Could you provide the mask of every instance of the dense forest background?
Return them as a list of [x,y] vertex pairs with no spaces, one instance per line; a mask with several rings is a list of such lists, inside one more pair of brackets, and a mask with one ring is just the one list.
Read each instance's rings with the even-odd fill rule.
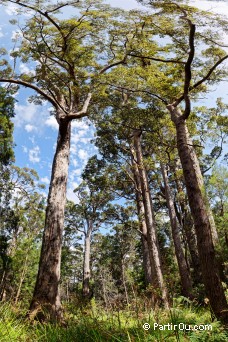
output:
[[[16,29],[10,49],[1,48],[0,71],[0,334],[0,341],[223,341],[228,338],[226,331],[228,323],[228,196],[227,141],[228,127],[225,85],[227,78],[227,17],[193,7],[189,1],[138,1],[140,7],[129,11],[111,6],[101,1],[86,0],[80,1],[0,0],[1,7],[14,6],[14,16],[11,21],[12,29]],[[15,157],[14,124],[23,118],[23,111],[17,119],[16,109],[24,91],[28,94],[30,103],[46,111],[52,126],[59,130],[50,170],[50,179],[42,177],[27,165],[18,166]],[[72,181],[75,175],[69,165],[81,162],[81,171],[78,183]],[[82,142],[89,145],[91,153],[87,161],[78,145]],[[37,118],[37,128],[27,124],[27,132],[38,129],[41,114]],[[39,163],[38,150],[33,150],[30,158]],[[71,192],[67,191],[68,178],[75,186]],[[44,149],[51,150],[49,140],[45,139]]]

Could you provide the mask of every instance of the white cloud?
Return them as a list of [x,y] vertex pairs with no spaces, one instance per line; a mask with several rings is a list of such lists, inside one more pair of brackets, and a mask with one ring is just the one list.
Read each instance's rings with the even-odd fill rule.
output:
[[35,71],[33,69],[29,69],[29,68],[26,64],[22,63],[20,63],[19,68],[19,69],[22,74],[30,74],[35,75]]
[[30,124],[26,124],[25,126],[25,130],[28,132],[36,131],[38,129],[36,127]]
[[16,103],[15,108],[16,115],[15,116],[14,120],[15,126],[20,127],[25,123],[30,123],[33,121],[37,121],[36,118],[39,114],[38,112],[38,108],[35,104],[27,102],[27,104],[25,105],[20,105]]
[[82,169],[75,169],[74,171],[74,175],[78,176],[81,175],[82,171]]
[[[11,39],[14,40],[18,40],[18,39],[23,37],[22,32],[18,30],[13,30],[11,35]],[[14,51],[20,50],[19,49],[19,48],[15,48]]]
[[5,11],[8,15],[12,16],[10,15],[16,15],[18,12],[18,6],[15,5],[11,3],[10,3],[5,7]]
[[70,153],[71,155],[75,155],[77,152],[77,148],[75,144],[72,144],[72,140],[71,138],[71,142]]
[[48,177],[44,177],[40,179],[41,181],[42,182],[49,185],[50,181]]
[[2,28],[0,28],[0,37],[3,37],[4,35],[2,32]]
[[74,202],[75,204],[79,203],[79,200],[77,196],[74,192],[74,189],[76,188],[71,188],[71,187],[67,189],[67,199]]
[[35,142],[35,136],[33,136],[35,135],[31,136],[28,138],[34,146]]
[[74,191],[76,187],[77,188],[81,181],[81,179],[78,179],[78,182],[73,181],[69,182],[69,184],[67,190],[67,199],[73,201],[75,203],[79,203],[79,201],[78,197]]
[[28,153],[28,148],[26,146],[22,146],[22,149],[24,153]]
[[80,131],[77,133],[73,133],[72,131],[71,140],[73,143],[77,143],[81,141],[82,137],[85,133],[85,131]]
[[33,163],[39,163],[40,161],[40,150],[39,146],[35,146],[33,149],[29,150],[29,160]]
[[198,0],[191,0],[190,3],[190,4],[203,10],[209,11],[220,14],[225,15],[227,15],[228,13],[228,5],[227,1],[218,1]]
[[74,158],[71,162],[74,167],[76,167],[78,164],[77,160],[75,159]]
[[45,124],[46,126],[47,124],[47,126],[52,128],[54,130],[58,130],[58,124],[54,116],[50,116],[46,119]]
[[84,161],[88,159],[88,152],[86,150],[80,149],[79,149],[78,153],[78,157],[83,160],[84,160]]
[[89,127],[88,123],[86,122],[84,121],[86,120],[74,120],[72,123],[72,128],[75,128],[83,130],[87,130]]
[[[50,127],[54,127],[57,123],[55,123],[55,118],[50,119],[50,113],[48,109],[49,104],[46,101],[42,106],[31,103],[27,99],[25,104],[16,103],[15,108],[15,112],[16,114],[13,120],[15,125],[15,129],[19,129],[23,126],[27,132],[33,132],[37,135],[42,135],[43,131]],[[21,91],[19,100],[23,97]]]
[[53,151],[56,151],[57,143],[56,141],[53,145]]
[[81,143],[86,144],[89,142],[90,142],[91,138],[91,137],[87,138],[81,138],[80,141]]
[[30,17],[34,15],[34,11],[28,9],[26,10],[23,8],[12,3],[7,4],[5,7],[5,12],[10,16],[15,15],[19,13],[26,17]]
[[110,5],[114,7],[118,7],[129,10],[129,9],[142,8],[139,3],[135,0],[114,0],[116,1],[112,0],[106,0],[105,2],[110,4]]

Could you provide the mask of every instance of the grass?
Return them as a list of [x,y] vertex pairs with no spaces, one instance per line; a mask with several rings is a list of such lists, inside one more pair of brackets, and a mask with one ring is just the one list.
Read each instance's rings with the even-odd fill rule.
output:
[[[37,322],[30,324],[24,319],[24,313],[22,310],[13,308],[8,304],[0,305],[0,341],[5,342],[94,342],[148,342],[152,341],[156,342],[189,341],[193,342],[198,341],[202,342],[206,341],[221,342],[228,340],[228,335],[223,326],[217,321],[211,322],[211,316],[209,311],[181,302],[175,304],[173,308],[168,311],[159,310],[152,312],[142,312],[138,313],[134,310],[125,310],[108,312],[93,303],[90,307],[83,311],[73,308],[66,310],[66,318],[67,326],[63,327],[58,325],[48,324],[41,324]],[[169,323],[171,325],[182,323],[189,325],[212,324],[212,330],[198,331],[186,331],[177,329],[175,330],[161,329],[164,325]],[[142,328],[145,323],[149,323],[151,328],[147,331]],[[154,323],[161,324],[160,328],[154,329]]]

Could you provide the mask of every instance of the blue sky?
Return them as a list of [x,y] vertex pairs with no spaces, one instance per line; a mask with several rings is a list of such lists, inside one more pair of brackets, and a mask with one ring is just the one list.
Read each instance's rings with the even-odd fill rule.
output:
[[[51,167],[55,149],[57,134],[57,124],[54,117],[50,115],[51,107],[49,103],[45,103],[42,107],[28,102],[28,98],[32,93],[24,88],[20,88],[16,97],[17,101],[16,108],[16,115],[14,120],[15,128],[14,136],[16,145],[15,151],[16,157],[16,165],[23,167],[27,166],[35,169],[38,173],[42,182],[44,182],[48,188],[50,177]],[[73,191],[80,182],[80,174],[89,157],[96,153],[96,148],[89,142],[93,138],[94,130],[87,119],[79,121],[74,121],[72,129],[71,154],[68,189],[68,198],[72,200],[77,200]],[[0,31],[1,47],[5,47],[8,51],[12,46],[11,38],[16,34],[15,27],[9,24],[9,20],[13,18],[15,13],[13,4],[6,7],[1,6],[0,17]],[[191,3],[203,9],[209,10],[210,9],[218,13],[228,13],[228,3],[202,0],[191,1]],[[107,0],[107,2],[116,7],[121,7],[127,9],[139,7],[138,3],[133,0]],[[212,92],[207,100],[203,100],[203,104],[214,103],[217,96],[225,97],[227,94],[223,84],[214,92]],[[21,71],[28,72],[28,66],[20,62],[18,66]]]

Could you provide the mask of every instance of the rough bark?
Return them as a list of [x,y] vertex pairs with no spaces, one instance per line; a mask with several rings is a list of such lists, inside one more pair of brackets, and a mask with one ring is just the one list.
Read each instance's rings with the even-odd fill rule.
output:
[[142,197],[142,192],[140,182],[140,177],[139,173],[138,166],[134,158],[134,153],[132,150],[132,169],[134,177],[135,183],[135,189],[136,201],[137,211],[139,223],[139,228],[141,232],[142,251],[143,261],[143,268],[145,277],[145,281],[146,285],[152,284],[153,286],[153,280],[156,280],[156,277],[155,272],[152,272],[152,268],[154,270],[153,262],[150,258],[149,248],[147,240],[147,228],[145,218],[145,212]]
[[176,126],[177,144],[178,151],[182,166],[187,192],[190,207],[195,227],[203,280],[207,295],[210,301],[210,305],[214,313],[218,319],[228,322],[228,307],[219,273],[219,269],[217,264],[210,220],[207,208],[207,201],[205,197],[203,180],[199,164],[191,139],[190,139],[186,123],[180,110],[176,107],[170,105],[168,108],[170,112],[172,120]]
[[160,291],[161,300],[165,308],[169,308],[167,289],[163,277],[161,263],[159,249],[156,231],[156,227],[154,218],[152,202],[150,192],[147,173],[144,165],[141,144],[141,140],[140,138],[141,132],[135,129],[134,134],[134,146],[136,154],[136,157],[139,169],[142,194],[143,201],[145,213],[145,217],[147,228],[147,239],[149,247],[149,250],[151,254],[151,259],[153,260],[157,281],[158,288]]
[[[190,256],[190,262],[189,260],[190,265],[193,270],[192,277],[193,283],[196,284],[202,283],[202,274],[200,266],[199,255],[197,247],[197,243],[193,220],[190,212],[188,207],[182,197],[180,196],[178,201],[180,208],[180,212],[178,212],[176,202],[174,202],[175,207],[176,215],[182,228],[183,235],[185,239],[187,248],[189,252]],[[183,194],[183,187],[180,181],[176,175],[177,173],[177,169],[175,165],[174,171],[175,177],[175,181],[178,194]]]
[[47,203],[45,224],[38,273],[34,292],[29,311],[29,317],[32,319],[36,317],[41,320],[48,317],[52,320],[61,320],[62,316],[59,288],[62,239],[64,220],[64,213],[66,198],[66,190],[68,174],[70,147],[71,121],[62,118],[59,122],[59,129],[57,145],[52,168],[52,173]]
[[165,189],[165,193],[169,214],[173,241],[174,243],[175,253],[177,260],[179,271],[181,282],[182,292],[184,296],[193,299],[191,277],[182,247],[182,244],[180,234],[180,227],[176,216],[174,204],[171,191],[169,184],[167,173],[165,167],[161,162],[161,168]]
[[142,219],[142,220],[140,223],[140,229],[142,233],[141,236],[142,247],[143,259],[143,266],[145,278],[146,285],[153,284],[153,280],[151,262],[150,257],[149,248],[147,240],[147,230],[146,223],[144,219]]
[[84,249],[84,253],[83,272],[83,277],[82,292],[84,297],[88,298],[90,295],[90,282],[91,272],[90,267],[91,247],[91,236],[93,227],[91,221],[89,221],[88,224],[87,231],[85,235]]

